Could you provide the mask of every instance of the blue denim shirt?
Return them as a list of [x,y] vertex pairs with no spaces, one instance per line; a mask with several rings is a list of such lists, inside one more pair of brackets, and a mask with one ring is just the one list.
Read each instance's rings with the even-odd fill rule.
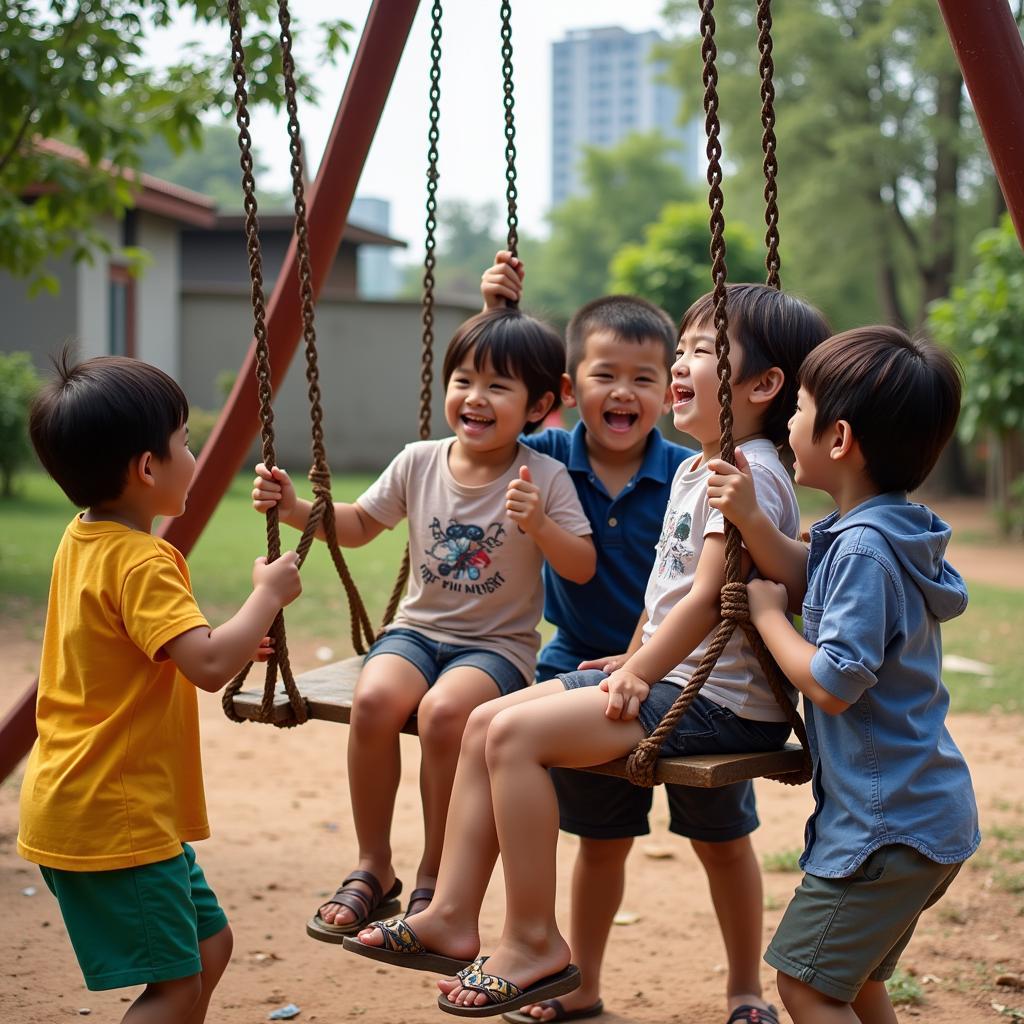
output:
[[968,767],[944,725],[950,697],[941,680],[941,640],[939,623],[962,613],[968,601],[963,579],[944,559],[950,528],[923,505],[910,503],[904,493],[889,493],[868,500],[840,518],[838,510],[812,528],[808,564],[808,587],[803,607],[804,636],[818,648],[811,662],[812,675],[821,686],[851,706],[839,715],[829,715],[805,699],[807,727],[814,767],[812,785],[816,806],[807,824],[801,866],[811,875],[843,878],[853,873],[873,851],[885,845],[906,844],[939,864],[964,861],[980,844],[977,809]]

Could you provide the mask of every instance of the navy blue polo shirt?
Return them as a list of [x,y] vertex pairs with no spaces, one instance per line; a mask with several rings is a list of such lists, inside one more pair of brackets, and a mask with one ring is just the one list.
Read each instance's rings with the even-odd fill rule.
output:
[[692,450],[665,440],[656,428],[650,432],[642,465],[616,498],[612,499],[591,466],[585,440],[585,425],[581,422],[570,432],[556,428],[520,438],[522,443],[563,463],[570,473],[583,508],[591,524],[597,555],[596,575],[587,584],[577,584],[559,577],[544,563],[545,618],[558,628],[555,637],[540,653],[537,670],[539,680],[551,678],[555,673],[574,670],[580,661],[626,650],[644,606],[644,596],[675,472],[681,463],[695,454]]

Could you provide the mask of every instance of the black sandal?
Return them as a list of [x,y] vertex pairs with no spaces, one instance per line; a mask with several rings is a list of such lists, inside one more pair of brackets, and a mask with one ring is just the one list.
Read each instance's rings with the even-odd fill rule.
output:
[[766,1010],[749,1004],[744,1004],[733,1010],[726,1024],[738,1024],[742,1022],[746,1024],[779,1024],[776,1008],[770,1004]]
[[[409,897],[407,908],[403,917],[407,918],[426,909],[432,901],[435,892],[434,888],[423,887],[413,890]],[[414,904],[418,903],[425,904],[414,911]]]
[[[403,885],[397,878],[389,891],[385,895],[378,879],[369,871],[355,870],[346,877],[333,896],[321,905],[314,916],[307,922],[306,931],[309,936],[320,941],[332,943],[342,943],[345,936],[355,934],[374,921],[393,916],[400,911],[399,895]],[[320,913],[324,907],[332,903],[347,907],[357,916],[354,920],[342,925],[333,924],[323,920]],[[371,890],[369,895],[350,884],[354,882],[361,882]]]

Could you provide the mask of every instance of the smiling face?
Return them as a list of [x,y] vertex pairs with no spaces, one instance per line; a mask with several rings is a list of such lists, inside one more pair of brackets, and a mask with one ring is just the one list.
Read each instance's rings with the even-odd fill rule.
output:
[[519,436],[527,422],[541,420],[550,407],[553,396],[550,392],[530,406],[527,386],[519,379],[497,373],[488,358],[480,368],[474,367],[473,350],[469,350],[449,377],[445,398],[445,418],[461,445],[469,452],[490,452],[516,444]]
[[624,451],[646,442],[647,436],[661,414],[667,411],[669,399],[662,341],[655,339],[636,342],[621,338],[610,330],[596,330],[586,338],[583,358],[576,369],[572,395],[566,395],[567,404],[576,404],[588,433],[588,440],[612,451]]
[[[673,421],[676,429],[689,434],[703,445],[716,444],[720,436],[717,362],[714,327],[709,324],[696,324],[686,329],[679,340],[673,365],[671,390]],[[737,346],[731,343],[734,380],[738,360]]]

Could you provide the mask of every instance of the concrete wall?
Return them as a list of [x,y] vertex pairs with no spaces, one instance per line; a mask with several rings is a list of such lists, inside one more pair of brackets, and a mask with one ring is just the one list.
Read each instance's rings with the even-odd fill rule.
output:
[[61,288],[56,296],[45,291],[33,297],[29,294],[27,281],[0,272],[0,348],[1,352],[26,351],[30,353],[37,368],[45,372],[49,366],[49,354],[58,351],[65,342],[76,340],[77,333],[77,270],[68,258],[53,263],[48,268],[58,279]]
[[[83,261],[76,265],[77,283],[77,333],[80,357],[84,359],[109,354],[110,349],[109,340],[110,325],[109,270],[110,257],[101,250],[93,254],[92,262]],[[104,217],[98,221],[96,227],[105,235],[115,254],[122,238],[121,224],[112,218]],[[137,302],[137,317],[142,311],[141,304]]]
[[148,252],[149,260],[136,284],[136,357],[157,366],[179,380],[181,373],[179,342],[180,288],[179,269],[180,225],[169,220],[140,212],[137,216],[137,246]]
[[[352,300],[324,300],[318,304],[316,321],[327,455],[332,470],[381,469],[407,442],[418,439],[418,424],[421,329],[418,302],[360,302]],[[225,370],[238,371],[252,336],[252,315],[247,292],[198,293],[185,287],[182,303],[182,383],[193,404],[213,410],[222,404],[215,377]],[[281,390],[275,396],[275,430],[278,461],[290,471],[303,473],[310,464],[310,434],[304,352],[300,344]],[[435,437],[450,433],[444,421],[440,372],[444,349],[458,324],[477,309],[443,304],[435,308],[435,379],[432,424]]]

